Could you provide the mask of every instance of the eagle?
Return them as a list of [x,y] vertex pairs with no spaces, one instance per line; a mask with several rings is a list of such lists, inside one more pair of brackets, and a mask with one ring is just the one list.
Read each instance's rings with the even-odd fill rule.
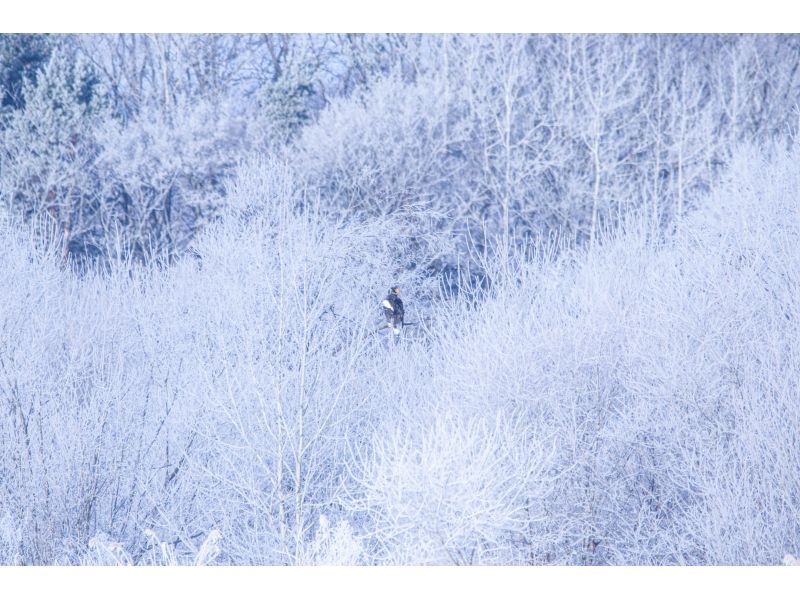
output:
[[394,286],[389,289],[387,296],[382,300],[382,306],[387,323],[387,327],[392,328],[394,334],[399,335],[403,326],[404,318],[404,309],[402,300],[399,297],[400,290],[399,286]]

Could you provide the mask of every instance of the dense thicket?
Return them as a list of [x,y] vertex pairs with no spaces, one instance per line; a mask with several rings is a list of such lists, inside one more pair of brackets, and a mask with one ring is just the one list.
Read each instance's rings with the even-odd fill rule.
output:
[[[785,552],[799,553],[798,341],[800,261],[798,257],[798,151],[777,150],[768,158],[754,150],[738,153],[728,181],[674,233],[654,241],[642,217],[587,250],[560,251],[547,244],[507,260],[501,255],[476,257],[494,283],[487,289],[464,286],[456,297],[422,302],[428,280],[405,269],[401,227],[374,223],[331,223],[316,203],[297,210],[303,189],[285,163],[257,162],[243,166],[224,217],[196,240],[196,254],[165,269],[121,264],[105,274],[64,271],[58,251],[37,246],[38,235],[3,229],[0,382],[5,415],[0,423],[0,561],[7,563],[102,562],[345,563],[521,563],[733,564],[778,563]],[[409,315],[420,324],[396,343],[379,331],[376,305],[389,274],[405,288]],[[437,248],[413,246],[421,255]]]

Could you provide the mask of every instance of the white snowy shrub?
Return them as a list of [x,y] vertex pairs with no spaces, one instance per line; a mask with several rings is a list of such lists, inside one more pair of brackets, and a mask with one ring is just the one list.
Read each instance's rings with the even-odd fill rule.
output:
[[517,562],[528,532],[532,513],[541,516],[544,490],[547,480],[540,476],[546,461],[547,438],[531,436],[524,426],[524,420],[500,415],[494,417],[460,416],[453,410],[422,408],[429,412],[425,422],[399,422],[390,429],[379,431],[373,439],[370,454],[358,475],[360,488],[352,506],[368,514],[373,542],[379,549],[378,557],[385,562],[399,564],[493,564]]
[[743,151],[735,159],[729,182],[712,196],[711,205],[683,221],[680,233],[661,243],[648,240],[647,226],[632,221],[626,232],[608,238],[593,251],[532,260],[517,267],[489,269],[493,287],[474,309],[466,301],[455,307],[461,327],[450,325],[440,347],[435,396],[460,396],[459,408],[474,410],[520,407],[554,434],[557,451],[548,474],[554,478],[547,507],[549,523],[561,538],[550,554],[567,563],[766,563],[795,548],[797,523],[792,514],[798,483],[792,474],[800,457],[792,399],[796,370],[792,358],[797,337],[793,279],[800,275],[796,244],[797,149],[785,154],[776,149],[767,161],[761,152]]
[[325,515],[320,515],[318,525],[313,540],[304,549],[299,563],[306,565],[359,565],[364,564],[364,549],[360,540],[355,537],[351,525],[345,520],[341,520],[333,527]]

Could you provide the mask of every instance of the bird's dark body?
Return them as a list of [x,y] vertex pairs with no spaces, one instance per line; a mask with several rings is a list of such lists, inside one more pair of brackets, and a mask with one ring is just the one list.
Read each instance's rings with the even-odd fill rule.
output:
[[399,298],[395,289],[391,289],[383,302],[383,310],[388,324],[394,329],[395,333],[399,333],[403,326],[404,314],[404,308],[402,300]]

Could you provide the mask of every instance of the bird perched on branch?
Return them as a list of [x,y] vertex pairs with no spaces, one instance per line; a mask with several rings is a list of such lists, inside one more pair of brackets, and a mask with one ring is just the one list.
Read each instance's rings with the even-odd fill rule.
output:
[[402,300],[399,297],[400,290],[399,286],[394,286],[389,289],[387,296],[382,301],[383,310],[387,321],[387,327],[391,327],[395,335],[399,335],[404,323],[404,309]]

